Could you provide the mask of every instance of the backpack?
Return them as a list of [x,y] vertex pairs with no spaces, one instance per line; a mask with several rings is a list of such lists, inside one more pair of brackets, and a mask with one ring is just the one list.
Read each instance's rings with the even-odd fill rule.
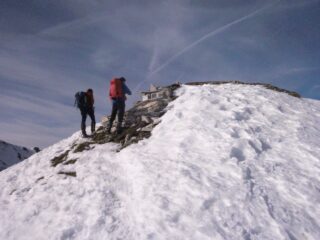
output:
[[79,109],[82,108],[86,107],[86,93],[84,92],[77,92],[75,95],[75,104],[73,104],[79,108]]
[[111,99],[119,98],[123,98],[124,96],[123,94],[122,83],[121,79],[115,78],[110,81],[110,86],[109,95]]

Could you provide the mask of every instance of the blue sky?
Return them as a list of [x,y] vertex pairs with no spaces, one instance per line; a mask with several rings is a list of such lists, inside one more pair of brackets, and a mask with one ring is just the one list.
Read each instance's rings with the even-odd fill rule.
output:
[[320,0],[269,0],[248,1],[232,0],[165,0],[161,1],[139,0],[58,0],[54,1],[40,0],[0,0],[0,7],[0,139],[29,147],[37,146],[45,147],[71,134],[80,129],[80,115],[78,110],[73,107],[75,92],[89,88],[93,88],[96,100],[96,116],[98,120],[103,116],[110,113],[110,103],[107,97],[109,81],[113,76],[124,76],[134,95],[128,99],[127,108],[140,98],[139,92],[148,88],[150,83],[165,85],[178,81],[182,82],[216,80],[237,80],[249,82],[267,82],[299,93],[308,98],[320,99]]

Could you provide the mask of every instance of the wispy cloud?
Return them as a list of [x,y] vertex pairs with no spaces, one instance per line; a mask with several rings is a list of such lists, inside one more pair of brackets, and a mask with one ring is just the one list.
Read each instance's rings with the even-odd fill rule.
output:
[[[22,112],[24,111],[36,116],[45,117],[53,119],[60,119],[60,121],[67,121],[70,117],[73,107],[72,105],[68,105],[62,104],[58,102],[49,101],[43,98],[35,97],[31,95],[21,94],[20,92],[16,93],[10,92],[11,96],[2,94],[0,94],[0,98],[1,100],[0,104],[1,108],[6,110],[7,115],[9,111]],[[52,111],[48,111],[49,108]]]
[[162,64],[155,69],[152,69],[148,75],[148,77],[150,77],[154,74],[162,70],[163,69],[173,61],[184,53],[196,46],[208,38],[216,35],[225,31],[229,28],[244,21],[253,17],[257,15],[264,10],[274,5],[274,2],[272,5],[268,5],[261,8],[238,19],[235,20],[214,30],[203,36],[189,45],[185,47],[180,51],[171,57]]

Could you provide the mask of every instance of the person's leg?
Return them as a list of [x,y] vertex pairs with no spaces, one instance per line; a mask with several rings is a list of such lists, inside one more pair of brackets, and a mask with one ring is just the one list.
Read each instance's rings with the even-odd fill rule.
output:
[[88,111],[88,115],[90,116],[91,120],[91,133],[94,133],[95,131],[95,124],[96,124],[94,112],[94,108],[89,108]]
[[86,131],[86,123],[87,111],[84,109],[80,109],[82,119],[81,122],[81,128],[82,134],[83,136],[87,136]]
[[118,134],[121,133],[122,129],[122,125],[125,109],[125,102],[126,101],[123,100],[119,101],[118,108],[118,117],[117,132]]
[[115,100],[112,105],[112,110],[108,125],[107,130],[108,133],[112,132],[111,131],[112,126],[113,122],[114,121],[118,110],[117,103]]

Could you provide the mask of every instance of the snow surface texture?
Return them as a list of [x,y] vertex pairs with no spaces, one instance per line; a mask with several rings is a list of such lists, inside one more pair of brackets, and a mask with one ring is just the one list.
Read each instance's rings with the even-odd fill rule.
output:
[[19,162],[20,162],[34,154],[34,151],[26,148],[24,147],[13,145],[6,142],[0,140],[0,171],[1,171]]
[[[75,164],[52,167],[49,160],[63,152],[77,142],[83,141],[78,133],[40,152],[23,162],[0,173],[0,239],[30,239],[34,240],[41,239],[138,239],[226,239],[231,240],[268,239],[273,240],[320,239],[320,151],[319,147],[320,131],[320,101],[300,99],[266,89],[260,86],[226,85],[183,86],[177,93],[180,97],[169,104],[167,113],[161,118],[162,122],[154,129],[150,138],[116,152],[118,145],[114,144],[97,145],[94,149],[80,153],[71,153],[72,158],[79,158]],[[77,177],[56,174],[60,171],[76,171]]]

